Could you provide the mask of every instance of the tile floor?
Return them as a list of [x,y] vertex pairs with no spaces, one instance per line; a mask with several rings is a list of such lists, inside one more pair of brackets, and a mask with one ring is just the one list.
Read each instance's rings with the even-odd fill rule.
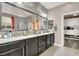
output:
[[38,56],[79,56],[79,50],[73,48],[65,47],[52,46],[49,48],[41,54]]

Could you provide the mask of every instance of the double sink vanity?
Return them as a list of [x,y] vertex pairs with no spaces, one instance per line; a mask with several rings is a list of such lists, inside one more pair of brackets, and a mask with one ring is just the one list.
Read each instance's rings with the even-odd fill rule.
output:
[[40,54],[41,53],[54,44],[54,32],[47,32],[49,33],[45,33],[39,34],[37,36],[37,34],[25,36],[21,36],[10,38],[4,39],[0,39],[0,55],[3,56],[36,56]]

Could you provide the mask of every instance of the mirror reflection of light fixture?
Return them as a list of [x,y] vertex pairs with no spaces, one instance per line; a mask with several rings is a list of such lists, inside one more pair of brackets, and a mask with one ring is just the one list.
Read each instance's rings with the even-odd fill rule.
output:
[[25,17],[26,16],[20,15],[17,16],[21,17]]
[[22,15],[18,15],[21,17],[22,17]]
[[46,17],[48,16],[44,13],[42,13],[42,16]]

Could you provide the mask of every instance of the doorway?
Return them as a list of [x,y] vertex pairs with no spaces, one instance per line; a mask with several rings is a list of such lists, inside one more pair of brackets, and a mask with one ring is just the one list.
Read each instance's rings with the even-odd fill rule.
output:
[[61,36],[62,36],[62,40],[61,43],[62,41],[62,46],[70,47],[73,48],[79,48],[78,46],[79,44],[78,45],[79,40],[78,36],[79,38],[79,23],[78,25],[79,19],[79,11],[75,11],[75,12],[66,13],[61,15],[62,20],[61,23],[61,27],[62,31]]

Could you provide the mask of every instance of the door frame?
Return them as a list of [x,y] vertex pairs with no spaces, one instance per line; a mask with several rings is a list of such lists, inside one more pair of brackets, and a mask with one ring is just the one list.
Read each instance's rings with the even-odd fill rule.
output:
[[79,14],[79,10],[77,11],[76,11],[65,13],[61,14],[61,40],[62,38],[61,42],[61,46],[64,47],[64,16],[70,14],[77,13],[78,12]]

